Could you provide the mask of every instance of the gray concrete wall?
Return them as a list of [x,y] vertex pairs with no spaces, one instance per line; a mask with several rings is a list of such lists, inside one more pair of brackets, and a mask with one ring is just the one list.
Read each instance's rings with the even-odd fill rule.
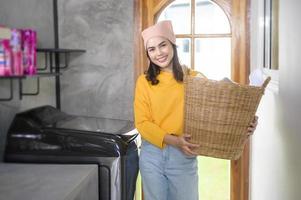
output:
[[[133,0],[114,0],[110,1],[102,0],[58,0],[59,16],[59,39],[61,48],[75,48],[86,49],[87,53],[72,55],[71,58],[70,67],[64,71],[61,80],[62,110],[71,114],[132,120],[133,76]],[[0,0],[0,24],[11,27],[36,29],[38,33],[38,46],[46,48],[49,47],[54,47],[52,5],[52,0]],[[14,81],[15,96],[13,101],[7,102],[0,102],[0,161],[2,157],[6,133],[9,125],[15,113],[37,106],[46,104],[55,105],[55,89],[54,78],[41,78],[41,93],[37,96],[25,96],[21,102],[18,98],[18,82]],[[32,92],[36,89],[35,79],[27,78],[24,83],[24,92]],[[0,80],[0,99],[4,91],[8,90],[7,80]],[[44,60],[40,56],[39,61],[40,67],[43,67]]]
[[0,0],[0,24],[5,25],[10,27],[21,28],[31,28],[37,30],[38,36],[38,46],[46,48],[53,47],[54,42],[53,38],[53,14],[52,1],[50,0]]
[[132,120],[133,74],[133,0],[116,0],[112,1],[102,0],[84,0],[80,1],[68,0],[59,0],[59,24],[60,46],[66,48],[76,48],[85,49],[88,51],[82,55],[74,56],[69,68],[64,73],[62,77],[62,110],[74,114]]

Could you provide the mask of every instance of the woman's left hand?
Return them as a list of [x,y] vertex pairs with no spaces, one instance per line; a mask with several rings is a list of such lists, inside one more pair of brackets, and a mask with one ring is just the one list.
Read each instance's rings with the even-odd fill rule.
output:
[[256,115],[253,120],[250,124],[247,130],[247,135],[248,137],[252,135],[253,135],[253,134],[256,129],[258,122],[258,118]]

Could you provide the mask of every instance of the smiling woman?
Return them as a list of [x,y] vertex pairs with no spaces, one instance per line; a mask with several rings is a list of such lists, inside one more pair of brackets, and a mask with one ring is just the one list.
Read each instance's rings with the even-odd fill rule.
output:
[[164,200],[170,199],[177,200],[198,200],[198,183],[196,154],[193,149],[199,146],[189,142],[190,135],[183,135],[183,119],[184,96],[183,75],[188,70],[180,65],[177,55],[177,50],[175,44],[175,36],[173,32],[171,21],[162,21],[144,30],[142,34],[147,55],[149,59],[149,67],[145,74],[139,76],[136,85],[134,105],[135,125],[142,138],[142,143],[139,161],[140,170],[143,184],[144,199],[149,200],[159,199]]
[[[179,57],[183,64],[203,73],[210,78],[215,78],[224,77],[226,72],[233,81],[246,84],[248,79],[249,67],[249,33],[248,20],[250,15],[249,10],[250,0],[244,0],[160,0],[136,0],[135,9],[135,37],[139,37],[142,30],[154,24],[158,21],[169,19],[173,22],[176,38],[177,49]],[[219,160],[227,165],[222,167],[226,173],[217,176],[216,171],[208,170],[211,172],[204,171],[205,164],[202,162],[200,169],[201,181],[200,185],[201,191],[200,195],[202,199],[206,199],[223,200],[227,199],[236,200],[249,200],[249,188],[248,184],[249,176],[249,150],[247,145],[241,159],[231,162],[231,166],[229,161]],[[135,47],[135,76],[136,78],[146,70],[148,66],[148,60],[143,47],[143,41],[136,40]],[[224,185],[223,190],[217,190],[216,185]],[[226,195],[220,195],[220,191],[224,191]],[[204,196],[210,193],[210,197]],[[206,69],[211,70],[206,73]],[[227,184],[221,184],[222,181]],[[227,47],[225,49],[220,46]],[[204,159],[205,163],[208,159]],[[205,169],[213,169],[209,167]]]

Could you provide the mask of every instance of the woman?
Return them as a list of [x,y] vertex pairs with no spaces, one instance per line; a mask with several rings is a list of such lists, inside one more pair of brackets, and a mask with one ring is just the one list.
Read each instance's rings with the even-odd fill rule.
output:
[[[138,79],[136,85],[134,105],[135,121],[135,125],[142,137],[142,141],[141,152],[139,160],[140,170],[143,184],[144,200],[198,200],[198,182],[196,152],[193,150],[199,146],[189,142],[190,136],[182,134],[183,130],[183,115],[184,97],[183,74],[189,71],[179,64],[176,46],[176,38],[170,21],[162,21],[144,30],[142,33],[147,56],[150,62],[149,67],[145,75],[141,75]],[[248,134],[252,134],[256,126],[257,120],[251,126]],[[195,76],[197,72],[191,72],[188,74]]]

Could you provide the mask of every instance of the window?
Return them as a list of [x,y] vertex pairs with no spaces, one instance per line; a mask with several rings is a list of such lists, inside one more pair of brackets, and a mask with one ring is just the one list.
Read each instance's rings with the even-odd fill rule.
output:
[[231,27],[227,16],[220,6],[209,0],[177,0],[173,2],[162,11],[158,17],[158,21],[165,20],[171,20],[173,24],[174,30],[177,38],[178,52],[181,63],[205,74],[209,78],[216,79],[220,79],[224,77],[231,77]]
[[268,69],[277,70],[278,68],[278,50],[279,52],[278,45],[278,26],[279,4],[279,0],[264,0],[264,18],[263,23],[264,27],[263,29],[264,33],[263,38],[263,64],[264,68]]

